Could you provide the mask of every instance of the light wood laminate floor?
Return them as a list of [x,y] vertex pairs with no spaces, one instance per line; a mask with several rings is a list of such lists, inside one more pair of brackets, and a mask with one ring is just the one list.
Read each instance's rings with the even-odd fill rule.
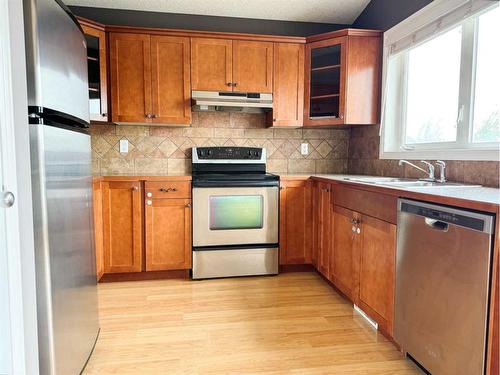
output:
[[315,273],[289,273],[271,277],[237,278],[199,281],[177,280],[164,280],[99,284],[100,337],[84,374],[271,374],[421,374],[414,365],[402,357],[393,345],[375,331],[353,310],[351,305],[341,297]]

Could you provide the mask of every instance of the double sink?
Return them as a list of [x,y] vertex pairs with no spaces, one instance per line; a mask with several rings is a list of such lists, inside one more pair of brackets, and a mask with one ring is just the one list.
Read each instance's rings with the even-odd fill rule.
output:
[[474,185],[452,182],[447,182],[429,181],[425,180],[404,178],[384,177],[346,177],[342,180],[348,181],[392,187],[397,188],[397,187],[404,188],[416,188],[421,187],[425,188],[440,187],[461,187],[478,187],[481,185]]

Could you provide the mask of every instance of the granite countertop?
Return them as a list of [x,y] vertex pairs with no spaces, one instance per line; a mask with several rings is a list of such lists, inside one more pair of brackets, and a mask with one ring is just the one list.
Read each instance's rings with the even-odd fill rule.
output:
[[351,181],[355,178],[381,178],[381,176],[351,175],[345,175],[313,174],[312,177],[317,177],[342,182],[393,190],[410,192],[449,198],[460,199],[477,202],[498,205],[500,205],[500,189],[480,186],[452,186],[432,187],[418,186],[420,187],[398,186],[393,186],[369,183],[367,182]]

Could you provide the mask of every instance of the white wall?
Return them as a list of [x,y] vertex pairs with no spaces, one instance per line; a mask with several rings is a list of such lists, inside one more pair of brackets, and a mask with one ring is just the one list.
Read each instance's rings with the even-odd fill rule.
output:
[[0,186],[0,190],[7,190],[13,192],[17,200],[12,208],[2,209],[5,219],[5,237],[0,239],[0,282],[4,288],[0,291],[0,350],[0,373],[25,374],[33,375],[38,374],[38,359],[34,254],[29,145],[29,132],[27,120],[27,94],[22,0],[0,0],[0,91],[0,124],[3,142],[0,146],[2,156],[2,177],[4,187]]

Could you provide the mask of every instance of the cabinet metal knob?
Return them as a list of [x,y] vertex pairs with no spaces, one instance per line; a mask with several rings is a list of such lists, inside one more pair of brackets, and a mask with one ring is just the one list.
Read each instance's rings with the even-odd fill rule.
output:
[[237,83],[232,83],[232,86],[235,87],[239,84]]
[[273,122],[276,122],[278,120],[275,118],[273,118]]
[[356,231],[358,235],[359,233],[360,235],[361,229],[359,227],[358,227]]
[[136,186],[135,186],[131,188],[133,189],[131,190],[137,191],[140,189]]
[[107,113],[101,113],[102,118],[103,117],[107,117]]
[[232,83],[231,82],[227,82],[226,85],[230,87],[231,85],[232,87]]
[[145,114],[145,117],[149,119],[153,118],[153,115],[148,113],[149,114]]
[[284,186],[280,186],[279,188],[280,190],[284,190],[286,188]]
[[1,193],[1,199],[0,206],[5,208],[9,208],[13,206],[15,202],[15,197],[13,193],[9,191],[5,191]]
[[152,205],[152,200],[147,200],[146,203],[148,205]]
[[153,194],[150,192],[149,192],[145,195],[149,198],[151,198]]
[[154,118],[154,119],[159,117],[160,116],[156,114],[152,114],[152,118]]
[[191,204],[189,203],[184,206],[187,208],[191,208]]
[[352,226],[351,230],[353,231],[351,232],[356,232],[356,227],[354,226]]

